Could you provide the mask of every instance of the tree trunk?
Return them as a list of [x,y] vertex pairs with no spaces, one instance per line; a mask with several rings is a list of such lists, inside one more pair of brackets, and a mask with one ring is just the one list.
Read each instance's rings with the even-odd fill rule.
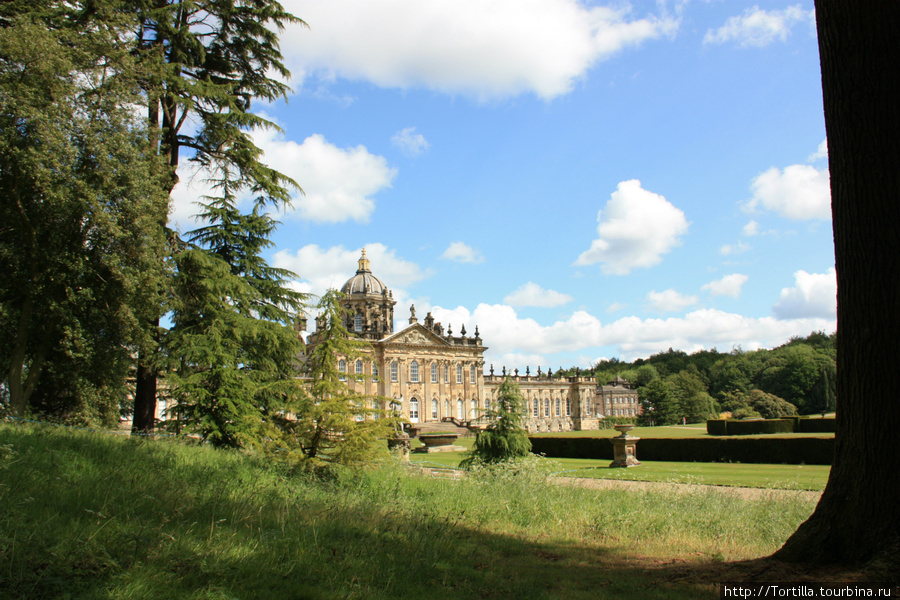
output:
[[900,339],[900,125],[900,2],[879,0],[815,0],[822,74],[826,128],[828,141],[838,293],[837,366],[837,420],[835,456],[827,486],[813,515],[793,535],[773,558],[793,562],[858,564],[875,560],[897,565],[900,546],[900,511],[895,507],[900,496],[900,444],[896,435],[900,421],[900,374],[895,353]]
[[[146,355],[143,349],[139,354],[135,387],[134,408],[132,426],[132,433],[146,434],[152,433],[155,427],[155,416],[157,404],[157,382],[158,372]],[[160,321],[156,319],[155,324],[157,327]]]

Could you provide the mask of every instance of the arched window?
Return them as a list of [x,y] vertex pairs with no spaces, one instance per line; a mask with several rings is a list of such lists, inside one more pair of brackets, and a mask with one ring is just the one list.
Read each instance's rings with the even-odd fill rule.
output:
[[470,383],[476,383],[476,369],[475,365],[470,365]]
[[450,401],[445,399],[444,404],[444,416],[447,417],[451,416]]
[[338,364],[338,369],[340,374],[338,378],[342,381],[347,380],[345,375],[347,368],[345,360],[341,359]]
[[463,383],[463,369],[462,365],[458,364],[456,367],[456,383],[459,384]]
[[391,369],[391,381],[393,382],[397,382],[398,380],[398,365],[396,361],[392,361],[390,369]]
[[417,361],[413,360],[410,364],[409,371],[410,369],[410,382],[419,382],[419,367]]
[[417,422],[419,417],[419,401],[415,398],[410,399],[409,417],[412,422]]
[[460,398],[457,403],[457,418],[461,420],[465,419],[465,414],[464,401]]
[[473,398],[471,402],[471,416],[470,418],[474,419],[478,417],[478,402],[477,398]]
[[489,397],[485,399],[485,412],[489,412],[491,409],[491,401]]
[[431,367],[431,383],[438,383],[438,368],[437,363],[432,362]]
[[363,319],[362,315],[357,313],[354,318],[354,330],[357,332],[361,332],[363,328]]
[[363,369],[363,361],[361,360],[357,360],[355,366],[355,373],[359,375],[359,374],[363,374],[364,370]]
[[438,401],[435,397],[432,400],[432,419],[437,421],[438,417]]
[[556,399],[555,406],[555,416],[560,418],[561,414],[561,401],[560,399]]
[[539,399],[534,397],[533,402],[533,417],[538,419],[539,415]]

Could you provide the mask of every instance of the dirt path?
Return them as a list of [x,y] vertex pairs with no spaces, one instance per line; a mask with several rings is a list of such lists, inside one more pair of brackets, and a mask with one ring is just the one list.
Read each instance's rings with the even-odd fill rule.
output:
[[822,493],[822,491],[788,490],[693,484],[650,482],[599,479],[593,478],[557,477],[550,480],[557,484],[582,487],[590,489],[617,489],[646,490],[661,489],[687,492],[707,489],[723,493],[734,494],[747,499],[756,499],[776,496],[797,497],[818,500]]

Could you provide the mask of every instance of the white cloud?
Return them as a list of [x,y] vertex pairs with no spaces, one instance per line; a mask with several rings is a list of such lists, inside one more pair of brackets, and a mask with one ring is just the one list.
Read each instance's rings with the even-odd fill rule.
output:
[[751,220],[744,226],[742,230],[742,234],[746,236],[754,236],[759,234],[759,225],[757,221]]
[[714,31],[709,29],[704,38],[704,44],[720,44],[728,42],[734,42],[743,47],[764,47],[776,41],[785,42],[791,32],[791,28],[796,24],[806,22],[814,25],[815,11],[805,11],[800,4],[781,10],[766,11],[756,6],[747,10],[741,15],[728,18],[723,26]]
[[289,68],[299,77],[362,79],[383,87],[422,87],[448,93],[461,93],[481,98],[499,98],[530,92],[547,100],[568,92],[593,64],[647,40],[673,34],[679,23],[668,17],[633,18],[629,9],[584,5],[576,0],[428,0],[387,0],[379,3],[366,0],[331,0],[327,2],[286,1],[285,8],[301,16],[309,25],[309,30],[293,26],[280,38]]
[[[746,349],[777,346],[796,335],[805,335],[818,330],[833,331],[836,325],[834,317],[808,317],[784,320],[772,317],[756,318],[710,309],[697,310],[678,318],[656,319],[641,319],[637,317],[624,317],[604,326],[597,318],[583,311],[577,311],[568,318],[545,326],[532,319],[520,318],[511,306],[479,304],[473,312],[462,306],[449,310],[438,306],[432,308],[432,315],[446,326],[450,324],[457,333],[463,323],[470,335],[478,324],[481,337],[488,348],[485,361],[498,365],[501,357],[513,355],[538,355],[556,363],[553,354],[583,351],[604,346],[616,347],[618,354],[627,360],[647,356],[671,347],[691,352],[704,348],[730,348],[739,345]],[[507,362],[507,366],[525,367]]]
[[806,220],[810,219],[829,220],[831,216],[831,205],[828,169],[819,170],[809,165],[790,165],[782,171],[775,166],[757,176],[751,183],[753,195],[745,207],[751,211],[760,208],[773,211],[784,217],[794,220]]
[[263,160],[270,166],[294,179],[304,189],[304,194],[294,197],[291,212],[295,211],[300,218],[319,223],[336,223],[348,221],[367,223],[375,207],[374,196],[380,191],[391,186],[392,181],[396,175],[396,169],[389,167],[385,157],[371,154],[364,146],[340,148],[330,143],[320,134],[313,134],[299,144],[272,131],[254,132],[254,141],[265,153]]
[[748,276],[741,274],[729,274],[718,280],[706,284],[701,287],[702,290],[708,290],[712,296],[729,296],[735,298],[739,298],[743,284],[748,280]]
[[606,308],[606,312],[611,314],[612,313],[617,312],[627,307],[627,304],[617,302],[613,302]]
[[400,149],[403,154],[410,157],[418,156],[428,149],[430,145],[424,136],[415,132],[416,127],[407,127],[396,133],[391,137],[391,141],[392,145]]
[[171,194],[169,218],[169,223],[182,232],[188,231],[196,228],[201,225],[194,217],[201,209],[199,203],[203,201],[204,196],[212,196],[214,191],[207,180],[209,173],[200,169],[193,163],[185,161],[176,168],[179,180]]
[[477,264],[483,262],[484,259],[480,252],[460,241],[456,241],[451,243],[441,256],[440,258],[456,262]]
[[819,160],[826,159],[828,158],[827,139],[821,142],[817,148],[816,152],[815,152],[808,157],[808,162],[815,162]]
[[795,286],[782,289],[779,300],[773,307],[773,313],[780,319],[815,318],[835,318],[837,305],[836,300],[837,289],[835,268],[831,268],[825,273],[819,274],[811,273],[801,270],[794,273]]
[[636,268],[653,266],[661,262],[661,257],[681,243],[680,237],[687,232],[689,224],[682,211],[667,201],[663,196],[643,189],[638,179],[620,182],[603,210],[598,213],[598,238],[592,242],[591,247],[580,255],[574,265],[602,264],[601,268],[604,273],[623,275]]
[[740,241],[735,244],[726,244],[719,248],[719,252],[724,256],[735,254],[739,254],[748,251],[751,247],[747,244]]
[[646,299],[651,309],[657,312],[676,312],[681,311],[690,306],[696,304],[698,300],[697,296],[686,296],[679,293],[673,289],[668,289],[662,292],[650,291],[647,295]]
[[[346,249],[342,246],[334,246],[326,249],[310,243],[296,251],[280,250],[273,257],[272,264],[277,267],[291,270],[300,277],[300,290],[320,295],[330,288],[339,289],[357,270],[361,249]],[[423,271],[417,264],[398,257],[395,251],[380,243],[373,243],[365,246],[373,274],[381,280],[393,293],[398,303],[406,298],[405,288],[431,275],[429,271]]]
[[528,282],[504,298],[504,303],[514,306],[549,307],[554,307],[563,305],[573,300],[572,296],[552,290],[548,290],[532,282]]

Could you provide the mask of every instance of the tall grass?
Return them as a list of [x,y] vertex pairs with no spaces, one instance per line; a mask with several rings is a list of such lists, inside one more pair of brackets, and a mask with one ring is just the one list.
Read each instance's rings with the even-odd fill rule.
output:
[[258,457],[171,441],[147,441],[40,426],[0,425],[0,598],[143,598],[240,599],[429,597],[597,598],[599,590],[623,598],[715,597],[715,590],[668,584],[648,566],[676,558],[691,560],[728,560],[762,555],[773,551],[813,509],[811,502],[770,497],[750,501],[715,492],[590,490],[550,485],[545,475],[553,468],[538,458],[514,468],[477,469],[462,481],[421,476],[394,462],[361,472],[340,471],[325,479],[298,474]]

